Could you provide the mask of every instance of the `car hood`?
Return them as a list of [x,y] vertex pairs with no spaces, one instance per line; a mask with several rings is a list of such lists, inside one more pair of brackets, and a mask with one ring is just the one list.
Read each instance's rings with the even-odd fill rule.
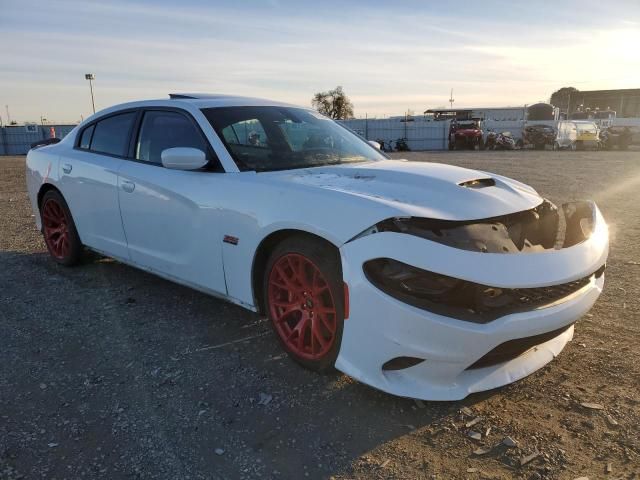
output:
[[542,202],[542,198],[530,187],[521,183],[501,176],[444,164],[420,162],[411,162],[404,160],[386,160],[377,162],[357,163],[267,173],[274,181],[287,183],[289,187],[300,187],[306,189],[321,189],[336,195],[344,195],[386,207],[385,212],[398,216],[413,216],[451,220],[474,220],[504,215],[533,208]]

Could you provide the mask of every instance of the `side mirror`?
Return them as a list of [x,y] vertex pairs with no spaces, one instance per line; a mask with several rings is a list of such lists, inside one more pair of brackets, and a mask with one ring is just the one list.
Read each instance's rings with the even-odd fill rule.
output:
[[204,167],[207,163],[206,155],[203,151],[196,148],[186,147],[176,147],[162,150],[161,157],[162,164],[165,168],[180,170],[196,170]]
[[381,148],[381,146],[378,142],[370,140],[366,142],[378,150],[382,149]]

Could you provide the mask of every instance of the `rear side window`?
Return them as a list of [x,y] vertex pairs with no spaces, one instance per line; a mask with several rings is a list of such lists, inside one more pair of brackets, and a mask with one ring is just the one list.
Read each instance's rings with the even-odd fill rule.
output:
[[128,148],[129,133],[136,115],[134,111],[128,113],[120,114],[109,117],[96,123],[94,129],[90,144],[90,150],[99,153],[103,153],[120,156],[125,156]]
[[89,149],[90,147],[91,140],[95,126],[96,125],[91,125],[83,130],[80,142],[79,147],[83,149]]
[[204,139],[194,124],[185,116],[177,112],[165,111],[146,111],[143,118],[136,147],[136,159],[152,163],[160,164],[162,151],[169,148],[180,147],[187,147],[196,148],[207,154],[208,149]]

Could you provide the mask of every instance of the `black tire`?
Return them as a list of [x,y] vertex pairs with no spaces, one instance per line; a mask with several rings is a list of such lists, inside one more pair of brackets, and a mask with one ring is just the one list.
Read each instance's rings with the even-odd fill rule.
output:
[[[322,373],[332,371],[339,351],[342,337],[345,309],[344,287],[339,255],[333,247],[318,239],[304,235],[295,235],[284,240],[276,246],[268,259],[263,277],[263,287],[264,309],[280,343],[289,356],[295,361],[306,368]],[[312,262],[319,270],[326,281],[335,309],[335,331],[330,349],[319,358],[315,359],[304,358],[289,346],[279,332],[274,315],[274,308],[271,304],[270,287],[270,278],[277,262],[290,255],[295,255],[304,257]],[[329,291],[323,294],[328,295]]]
[[[42,198],[39,207],[42,225],[42,230],[46,246],[52,259],[59,264],[66,266],[73,266],[79,264],[84,250],[79,236],[70,210],[63,196],[56,190],[53,189],[46,192]],[[66,221],[65,229],[66,239],[69,247],[64,250],[64,254],[60,254],[56,255],[55,248],[52,242],[51,236],[47,235],[48,231],[47,225],[50,225],[50,220],[45,219],[45,207],[50,204],[55,204],[61,209]]]

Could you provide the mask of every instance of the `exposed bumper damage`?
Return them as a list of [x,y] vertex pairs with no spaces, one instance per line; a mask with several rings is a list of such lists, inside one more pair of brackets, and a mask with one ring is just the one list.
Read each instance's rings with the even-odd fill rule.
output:
[[474,392],[494,388],[524,377],[551,361],[572,337],[574,322],[589,310],[602,291],[608,247],[608,229],[597,207],[591,202],[570,203],[557,208],[547,201],[534,209],[500,217],[463,222],[408,218],[386,220],[357,236],[341,248],[344,277],[351,291],[350,318],[345,321],[342,344],[335,367],[359,380],[392,394],[432,400],[456,400]]

